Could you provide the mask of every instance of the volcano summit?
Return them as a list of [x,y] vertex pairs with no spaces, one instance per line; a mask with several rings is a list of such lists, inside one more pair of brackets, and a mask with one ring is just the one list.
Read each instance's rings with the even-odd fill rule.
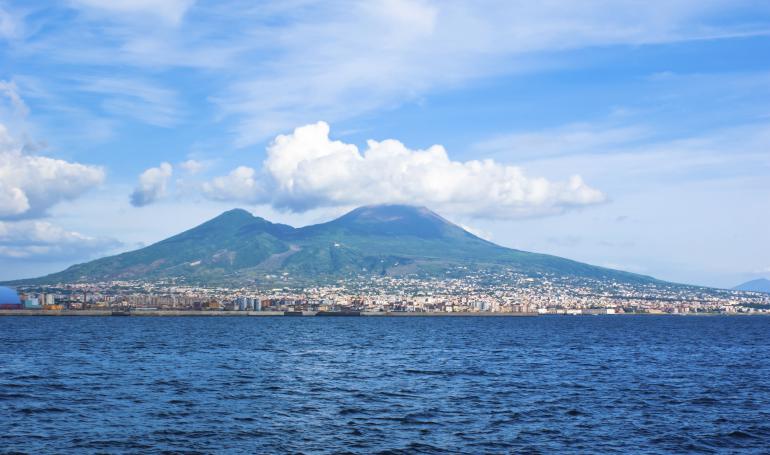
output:
[[526,274],[545,274],[636,283],[655,281],[649,277],[590,265],[558,257],[506,248],[480,238],[426,208],[403,205],[377,205],[361,207],[329,222],[299,228],[270,222],[241,209],[230,210],[194,228],[141,249],[72,266],[61,272],[30,280],[20,280],[15,283],[102,282],[116,280],[152,280],[180,278],[192,283],[241,285],[273,282],[279,279],[304,284],[358,276],[400,276],[414,274],[425,277],[457,276],[476,270],[507,269]]

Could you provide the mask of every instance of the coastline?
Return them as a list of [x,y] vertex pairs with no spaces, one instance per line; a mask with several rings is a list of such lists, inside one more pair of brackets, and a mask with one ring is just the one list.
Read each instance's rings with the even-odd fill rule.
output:
[[[108,316],[123,317],[167,317],[171,316],[200,317],[309,317],[321,316],[318,311],[304,311],[300,312],[282,311],[212,311],[190,310],[133,310],[129,312],[108,310],[39,310],[24,309],[20,310],[0,310],[0,317],[5,316],[65,317],[88,316],[104,317]],[[385,316],[406,317],[447,317],[470,316],[493,317],[529,317],[538,316],[538,313],[515,313],[511,312],[489,313],[429,312],[355,312],[355,314],[345,313],[327,313],[322,316],[330,317],[381,317]]]
[[190,310],[133,310],[128,312],[108,310],[44,310],[22,309],[20,310],[0,310],[0,316],[15,317],[27,316],[32,317],[173,317],[311,317],[319,316],[332,317],[477,317],[514,317],[559,316],[700,316],[735,316],[768,315],[764,313],[635,313],[611,314],[548,314],[513,312],[376,312],[328,313],[321,315],[316,311],[288,312],[280,311],[212,311]]

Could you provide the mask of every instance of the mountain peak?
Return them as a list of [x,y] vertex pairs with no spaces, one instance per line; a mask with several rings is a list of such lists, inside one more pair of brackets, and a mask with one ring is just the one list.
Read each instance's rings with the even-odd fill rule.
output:
[[244,209],[239,208],[236,208],[225,211],[213,219],[222,218],[248,218],[250,219],[254,217],[250,212]]
[[196,227],[141,249],[73,266],[64,271],[34,280],[23,281],[44,283],[125,280],[154,280],[172,277],[188,279],[192,282],[246,284],[271,283],[274,276],[287,276],[299,283],[307,283],[371,273],[379,275],[420,274],[439,276],[464,270],[514,269],[526,273],[545,272],[572,276],[603,277],[629,281],[650,280],[646,277],[603,269],[563,259],[503,248],[475,236],[424,207],[401,204],[384,204],[360,207],[333,221],[297,229],[287,225],[271,223],[242,209],[229,210]]
[[374,221],[386,221],[394,219],[412,217],[431,217],[440,218],[439,216],[424,206],[417,206],[402,204],[378,204],[374,205],[362,206],[353,210],[342,217],[353,217],[359,219],[370,219]]
[[215,217],[195,227],[160,242],[160,243],[177,241],[180,239],[194,238],[203,239],[210,239],[213,237],[218,237],[231,235],[239,230],[243,227],[260,220],[249,212],[243,209],[236,208],[226,211]]
[[200,225],[199,227],[219,226],[224,225],[241,225],[251,223],[260,219],[246,210],[239,208],[235,208],[224,212]]
[[461,229],[425,207],[400,204],[381,204],[358,207],[328,224],[343,228],[348,231],[353,232],[380,235],[406,235],[426,238],[435,237],[443,237],[453,231]]

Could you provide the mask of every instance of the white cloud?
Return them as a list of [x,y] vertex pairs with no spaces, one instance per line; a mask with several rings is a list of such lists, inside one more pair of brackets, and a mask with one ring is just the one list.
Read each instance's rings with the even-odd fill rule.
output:
[[104,110],[114,115],[130,117],[151,125],[166,127],[173,126],[179,122],[180,116],[176,92],[157,86],[147,81],[139,79],[101,77],[103,78],[85,78],[81,80],[80,90],[105,96],[100,104]]
[[153,16],[171,24],[178,24],[182,19],[187,10],[193,5],[194,0],[111,0],[107,1],[99,0],[72,0],[73,6],[84,8],[107,13],[120,17],[126,15]]
[[141,207],[152,203],[165,195],[166,191],[167,183],[173,173],[173,169],[170,163],[164,162],[157,167],[146,169],[139,177],[139,184],[134,190],[130,197],[131,204],[137,207]]
[[0,4],[0,38],[13,39],[20,35],[21,31],[21,23],[20,19],[16,17],[9,11],[3,8],[3,5]]
[[[119,68],[121,75],[150,68],[158,75],[177,68],[198,70],[205,87],[214,87],[205,97],[219,108],[218,116],[234,120],[233,132],[239,145],[250,145],[297,125],[323,118],[333,122],[409,102],[441,90],[453,89],[476,79],[510,74],[547,66],[572,64],[558,56],[560,52],[590,47],[627,46],[769,33],[765,23],[747,18],[764,16],[764,6],[748,3],[738,7],[734,1],[673,0],[668,2],[639,2],[635,0],[563,2],[535,2],[500,0],[487,2],[422,0],[379,0],[340,2],[309,0],[266,3],[194,2],[186,0],[155,1],[151,0],[71,0],[85,12],[74,17],[68,27],[49,27],[25,51],[70,64],[83,64],[102,69]],[[138,100],[120,98],[108,101],[106,108],[136,116],[146,114]],[[746,9],[745,19],[724,21],[725,13],[731,17],[736,8]],[[157,21],[135,20],[155,16],[176,27],[157,27]],[[160,111],[161,123],[169,119]]]
[[540,131],[508,134],[500,135],[473,145],[474,149],[488,154],[501,155],[515,159],[536,159],[583,153],[590,153],[599,150],[610,150],[614,148],[627,147],[650,136],[649,132],[644,128],[636,126],[594,125],[584,123],[580,124],[572,124]]
[[511,218],[559,213],[569,209],[603,202],[605,198],[601,192],[586,185],[577,174],[565,182],[552,182],[542,177],[529,177],[518,167],[502,165],[491,160],[452,161],[442,146],[435,145],[425,150],[411,150],[397,140],[369,141],[363,155],[355,145],[329,139],[329,125],[323,122],[296,128],[292,134],[278,136],[268,148],[267,157],[260,172],[245,166],[238,167],[228,175],[216,178],[203,185],[204,194],[216,200],[236,200],[254,203],[270,203],[275,207],[300,212],[315,208],[380,203],[397,203],[418,204],[452,213],[497,218]]
[[0,222],[0,258],[13,259],[25,259],[44,258],[48,260],[60,258],[79,257],[117,247],[120,243],[112,239],[90,237],[77,232],[69,231],[47,222],[37,221],[19,221],[17,222]]
[[20,147],[12,138],[4,125],[0,124],[0,219],[41,216],[49,208],[59,202],[76,198],[88,190],[102,183],[104,179],[104,171],[99,167],[74,163],[42,156],[23,153]]
[[493,235],[490,231],[480,229],[460,223],[459,226],[466,231],[470,232],[478,237],[488,241],[493,241]]
[[188,173],[192,175],[197,174],[203,170],[206,166],[203,162],[197,160],[192,159],[181,162],[179,166]]
[[215,178],[209,182],[204,183],[203,188],[205,194],[213,200],[228,201],[262,202],[267,200],[267,192],[262,179],[256,177],[256,173],[254,169],[246,166],[239,166],[227,175]]
[[735,5],[730,2],[671,1],[664,5],[634,1],[532,2],[503,0],[494,2],[462,2],[380,0],[363,2],[314,4],[279,16],[286,24],[279,28],[257,22],[249,31],[255,42],[269,41],[273,46],[268,60],[245,66],[222,94],[213,98],[226,114],[232,114],[237,120],[236,132],[240,146],[253,144],[277,132],[321,117],[333,122],[418,99],[432,91],[450,89],[478,78],[527,71],[544,63],[535,55],[594,46],[637,45],[768,32],[760,26],[751,28],[740,25],[732,27],[713,25],[720,12]]
[[28,115],[29,110],[19,94],[18,88],[14,82],[11,82],[0,80],[0,94],[8,98],[15,112],[15,114],[22,117]]
[[0,217],[4,217],[18,215],[22,214],[30,208],[29,202],[24,192],[20,188],[7,186],[4,182],[0,182]]
[[[613,194],[631,191],[650,191],[662,183],[680,185],[693,181],[722,181],[726,184],[731,180],[744,186],[744,191],[751,191],[755,196],[758,189],[767,190],[767,173],[770,168],[770,122],[754,122],[722,128],[714,128],[698,135],[672,137],[670,133],[657,131],[641,140],[636,135],[630,134],[627,142],[613,140],[602,144],[596,141],[593,146],[567,149],[570,153],[516,154],[515,158],[527,158],[527,168],[559,175],[576,170],[593,182],[600,182],[603,188],[614,188]],[[562,136],[566,128],[554,128],[533,135],[553,144],[569,142]],[[509,142],[510,149],[521,151],[536,141],[525,140],[521,143]],[[641,127],[630,124],[613,131],[647,131]],[[586,126],[585,135],[590,136],[599,130],[599,126]]]

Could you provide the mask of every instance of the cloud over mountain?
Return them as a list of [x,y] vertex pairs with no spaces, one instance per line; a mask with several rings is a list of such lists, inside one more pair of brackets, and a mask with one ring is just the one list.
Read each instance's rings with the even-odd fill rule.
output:
[[167,183],[173,173],[173,169],[170,163],[164,162],[157,167],[150,168],[144,171],[139,177],[139,182],[130,197],[131,204],[137,207],[145,206],[154,202],[166,194]]
[[300,212],[314,208],[381,203],[405,203],[426,205],[450,212],[492,218],[511,218],[559,213],[571,208],[599,203],[606,199],[601,192],[589,186],[577,174],[564,182],[553,182],[541,177],[528,177],[522,169],[488,160],[453,161],[441,145],[434,145],[425,150],[413,150],[396,140],[368,141],[366,151],[360,152],[357,146],[329,138],[329,125],[323,121],[295,129],[292,134],[279,135],[268,148],[267,157],[259,171],[247,166],[240,166],[227,175],[216,178],[204,184],[204,193],[212,199],[271,204],[275,207]]

